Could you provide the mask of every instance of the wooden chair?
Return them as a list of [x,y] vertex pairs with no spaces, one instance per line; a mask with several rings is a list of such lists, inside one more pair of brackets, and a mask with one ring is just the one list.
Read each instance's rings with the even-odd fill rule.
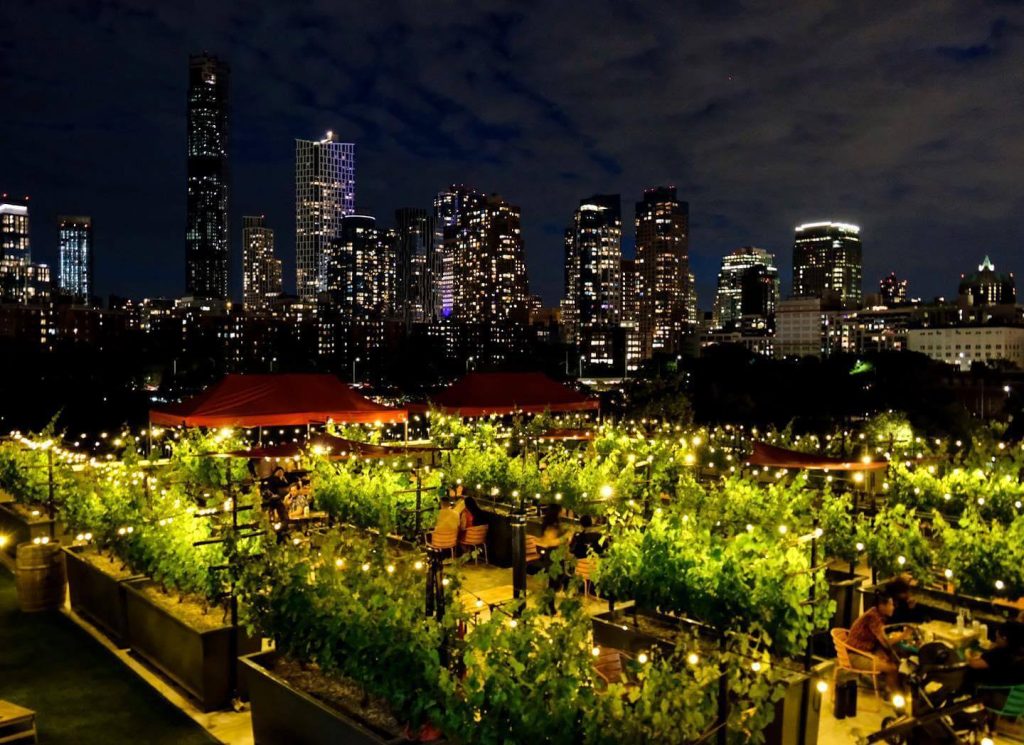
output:
[[427,545],[435,549],[450,550],[454,560],[458,538],[458,528],[450,529],[437,529],[426,534]]
[[479,549],[483,549],[485,563],[489,563],[487,551],[486,539],[488,531],[488,525],[480,525],[468,527],[459,541],[459,546],[468,549],[474,549],[474,561],[478,561]]
[[530,535],[525,536],[526,554],[526,563],[529,564],[535,562],[539,562],[541,558],[538,547],[536,537]]
[[601,647],[599,653],[594,659],[594,669],[597,674],[606,685],[616,683],[627,683],[623,663],[624,653],[619,649],[608,647]]
[[[577,560],[575,572],[578,577],[583,581],[584,587],[584,596],[588,595],[588,587],[592,587],[593,583],[591,579],[592,575],[596,568],[598,559],[593,556]],[[593,596],[597,597],[596,591]]]
[[[883,672],[877,668],[877,661],[875,656],[848,645],[849,629],[833,628],[830,632],[837,656],[834,672],[832,691],[836,691],[840,674],[844,672],[853,674],[857,676],[866,676],[870,677],[875,696],[880,699],[878,684],[878,678]],[[871,663],[870,669],[854,667],[851,661],[851,654],[857,655],[868,658]]]

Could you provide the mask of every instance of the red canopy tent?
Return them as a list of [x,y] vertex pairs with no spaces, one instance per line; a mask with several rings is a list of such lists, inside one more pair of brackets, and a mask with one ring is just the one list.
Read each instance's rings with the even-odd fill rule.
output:
[[[448,413],[457,413],[464,417],[528,413],[590,411],[600,409],[598,400],[584,395],[550,378],[542,373],[533,372],[519,373],[493,373],[471,372],[432,399],[429,405]],[[421,405],[420,409],[428,408]]]
[[232,374],[189,400],[150,411],[150,424],[165,426],[222,427],[297,426],[330,421],[342,423],[394,423],[407,421],[408,413],[405,409],[392,409],[376,403],[360,395],[333,375],[321,374],[268,374],[246,375]]
[[760,442],[755,442],[748,464],[755,466],[766,466],[776,468],[790,468],[806,470],[866,471],[885,469],[889,464],[884,460],[873,460],[866,463],[858,460],[850,461],[835,457],[807,453],[786,449]]

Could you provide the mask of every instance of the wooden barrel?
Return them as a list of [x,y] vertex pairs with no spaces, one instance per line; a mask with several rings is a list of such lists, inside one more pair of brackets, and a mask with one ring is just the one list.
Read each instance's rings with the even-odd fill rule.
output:
[[66,579],[66,571],[63,554],[58,543],[37,544],[31,543],[22,543],[17,546],[16,567],[16,587],[19,606],[23,612],[33,612],[57,609],[63,605],[65,597]]

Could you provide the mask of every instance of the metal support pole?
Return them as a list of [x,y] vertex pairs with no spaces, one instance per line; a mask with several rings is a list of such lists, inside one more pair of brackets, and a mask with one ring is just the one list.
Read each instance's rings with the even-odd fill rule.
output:
[[[727,725],[729,714],[729,693],[727,671],[723,666],[719,670],[720,674],[717,698],[717,709],[718,729],[716,735],[716,742],[720,745],[727,745],[728,739],[728,729]],[[724,640],[720,642],[720,649],[724,656]]]
[[426,585],[425,614],[428,618],[435,615],[440,619],[444,614],[443,571],[443,557],[442,550],[428,545],[427,549],[428,559],[428,572]]
[[418,468],[414,471],[416,478],[416,500],[415,523],[415,534],[417,538],[421,535],[422,523],[422,517],[421,513],[422,507],[422,477]]
[[[810,698],[816,691],[812,689],[810,677],[806,676],[802,685],[804,689],[801,698],[799,728],[798,745],[803,745],[806,740]],[[813,536],[810,543],[810,564],[812,571],[811,577],[812,581],[809,592],[809,604],[812,614],[816,599],[816,580],[814,571],[817,561],[817,542],[816,533],[818,526],[818,520],[816,517],[813,522]],[[813,651],[813,634],[808,637],[803,663],[805,674],[810,671]]]
[[52,447],[47,448],[48,466],[48,498],[47,509],[49,520],[49,532],[51,541],[55,539],[55,496],[53,466],[53,452]]
[[527,588],[526,543],[526,516],[520,507],[512,514],[510,519],[512,543],[513,585],[513,599],[525,599]]

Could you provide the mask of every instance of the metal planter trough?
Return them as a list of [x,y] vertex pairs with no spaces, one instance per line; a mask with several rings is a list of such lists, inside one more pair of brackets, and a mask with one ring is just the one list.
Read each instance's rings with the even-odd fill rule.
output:
[[81,556],[83,549],[79,547],[64,547],[70,602],[73,611],[101,630],[120,648],[128,647],[127,635],[126,582],[141,579],[140,575],[120,579],[107,573]]
[[[226,625],[211,629],[198,629],[191,626],[148,598],[141,590],[156,584],[151,580],[143,579],[124,582],[125,591],[128,645],[133,652],[165,675],[194,698],[202,710],[209,711],[225,708],[230,704],[232,693],[232,666],[234,666],[236,680],[241,681],[239,656],[258,651],[261,646],[260,639],[250,639],[242,630]],[[236,637],[235,659],[232,659],[232,635]]]
[[376,745],[409,742],[402,734],[385,732],[363,721],[354,713],[329,706],[310,695],[294,687],[271,671],[277,652],[263,652],[246,656],[241,659],[250,695],[253,734],[256,745],[332,745],[339,742],[348,745]]

